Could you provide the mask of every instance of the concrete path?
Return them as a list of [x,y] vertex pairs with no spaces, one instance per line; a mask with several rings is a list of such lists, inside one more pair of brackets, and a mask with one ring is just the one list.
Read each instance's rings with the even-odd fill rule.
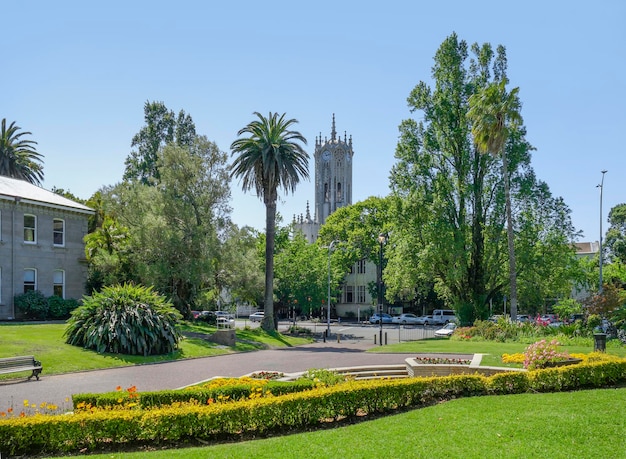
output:
[[39,381],[22,379],[0,382],[0,412],[12,406],[16,409],[21,409],[25,400],[37,405],[44,402],[51,403],[64,408],[71,408],[71,395],[76,393],[103,392],[114,391],[118,385],[125,389],[135,385],[139,392],[146,391],[178,388],[219,376],[239,377],[258,370],[276,371],[292,373],[318,368],[335,368],[375,364],[398,364],[415,354],[384,354],[368,353],[364,351],[373,346],[373,341],[354,338],[315,343],[296,347],[258,351],[154,364],[49,376],[45,374],[45,367]]

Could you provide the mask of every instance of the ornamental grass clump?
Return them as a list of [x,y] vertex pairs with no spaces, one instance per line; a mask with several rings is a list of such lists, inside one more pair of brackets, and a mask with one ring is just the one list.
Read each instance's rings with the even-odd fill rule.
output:
[[568,360],[570,357],[567,352],[559,352],[558,347],[561,344],[556,340],[552,339],[549,343],[544,339],[528,346],[525,351],[524,368],[531,370],[545,368],[557,362]]
[[101,352],[132,355],[161,355],[171,353],[177,349],[181,334],[176,327],[183,316],[163,297],[148,287],[130,284],[107,287],[83,299],[83,305],[73,311],[65,333],[67,343]]

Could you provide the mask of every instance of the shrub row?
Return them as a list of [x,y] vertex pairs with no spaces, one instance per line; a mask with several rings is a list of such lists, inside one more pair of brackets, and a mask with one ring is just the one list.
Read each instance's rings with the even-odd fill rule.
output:
[[504,373],[488,377],[477,375],[460,375],[436,378],[414,378],[395,380],[350,381],[344,384],[274,397],[261,398],[224,403],[175,405],[147,410],[135,409],[97,410],[66,415],[14,418],[0,421],[0,444],[5,454],[62,453],[103,449],[121,445],[166,444],[191,440],[211,441],[251,434],[262,435],[313,426],[334,420],[429,405],[444,400],[469,396],[555,391],[605,387],[626,382],[626,361],[594,363],[520,373]]
[[82,409],[86,407],[92,407],[104,409],[126,406],[131,400],[143,409],[148,409],[178,403],[187,403],[193,400],[203,405],[207,404],[211,400],[227,400],[234,401],[245,400],[256,396],[259,388],[262,396],[270,394],[277,396],[314,389],[315,385],[313,381],[301,379],[297,381],[289,382],[261,380],[243,384],[234,384],[226,386],[213,387],[209,384],[201,387],[192,387],[182,390],[169,390],[146,392],[130,392],[86,393],[73,395],[73,406],[77,409]]
[[58,296],[45,297],[43,293],[37,290],[32,290],[25,293],[14,296],[14,302],[17,309],[25,318],[41,320],[50,319],[65,319],[69,317],[72,311],[78,307],[79,303],[76,299],[64,299]]

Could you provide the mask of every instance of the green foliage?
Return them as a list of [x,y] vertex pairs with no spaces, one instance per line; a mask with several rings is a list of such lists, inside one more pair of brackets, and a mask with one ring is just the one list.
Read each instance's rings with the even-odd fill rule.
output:
[[[609,224],[609,228],[607,231],[604,245],[610,261],[626,264],[626,203],[622,203],[615,206],[610,210],[608,218]],[[622,278],[622,282],[626,281],[626,279]]]
[[[493,47],[488,44],[470,46],[453,33],[441,44],[434,58],[432,87],[422,81],[409,93],[408,104],[412,112],[418,112],[420,120],[408,119],[400,124],[400,137],[395,154],[397,161],[391,172],[391,187],[398,200],[391,229],[395,243],[389,251],[389,260],[385,276],[390,292],[411,292],[433,286],[439,297],[456,308],[464,323],[487,318],[490,300],[508,296],[508,251],[518,257],[520,298],[533,298],[535,306],[567,286],[568,272],[574,259],[570,243],[572,230],[569,210],[560,199],[552,197],[546,184],[536,179],[530,164],[530,153],[533,148],[526,140],[523,126],[508,130],[504,149],[494,152],[497,156],[482,154],[475,145],[468,116],[471,97],[485,87],[499,89],[491,84],[506,81],[507,58],[503,46]],[[514,248],[507,245],[506,202],[503,173],[510,181],[510,199],[516,211]],[[494,126],[491,122],[494,114],[491,104],[481,104],[485,131]],[[530,295],[539,289],[539,302]],[[493,139],[503,140],[501,131]],[[508,94],[514,100],[517,94]]]
[[38,319],[42,320],[48,317],[48,302],[43,293],[37,290],[31,290],[22,294],[16,295],[14,298],[15,307],[29,319]]
[[279,189],[283,189],[287,192],[294,192],[301,178],[308,178],[308,155],[300,143],[306,144],[306,139],[300,132],[291,130],[291,126],[296,123],[297,119],[286,119],[284,114],[280,115],[270,112],[267,118],[255,111],[256,119],[238,131],[238,136],[247,135],[247,137],[240,137],[231,144],[232,155],[237,155],[230,166],[231,176],[241,179],[243,191],[255,190],[257,196],[262,199],[266,207],[265,272],[264,303],[265,316],[261,325],[267,331],[276,330],[273,300],[274,290],[274,266],[273,261],[275,245],[276,219],[276,205]]
[[73,299],[64,299],[58,296],[53,296],[48,298],[48,314],[49,318],[54,319],[65,319],[70,317],[71,312],[79,306],[78,300]]
[[315,244],[310,244],[302,234],[298,232],[292,238],[288,238],[283,244],[277,245],[274,260],[275,294],[279,302],[284,305],[295,306],[296,312],[307,315],[319,311],[320,306],[326,298],[328,282],[327,263],[327,250]]
[[121,286],[107,287],[91,296],[85,297],[82,305],[73,312],[65,332],[67,343],[95,350],[100,353],[106,352],[145,356],[167,354],[176,350],[181,336],[176,327],[181,316],[165,299],[150,288],[137,285],[127,284]]
[[160,167],[157,163],[157,157],[160,149],[169,143],[184,147],[192,144],[196,134],[195,125],[190,115],[185,114],[183,110],[179,112],[178,117],[161,102],[147,102],[144,106],[144,117],[146,124],[132,139],[131,147],[137,148],[130,153],[125,162],[126,168],[124,174],[124,180],[138,181],[145,185],[153,185],[160,180]]
[[552,308],[553,312],[557,314],[559,318],[567,320],[574,314],[578,314],[582,312],[582,305],[576,300],[572,298],[566,298],[558,301]]
[[40,185],[43,178],[43,155],[37,152],[35,146],[38,143],[21,137],[32,134],[30,132],[24,131],[20,132],[21,128],[12,121],[7,128],[6,117],[1,120],[0,137],[0,175],[23,180],[36,185]]

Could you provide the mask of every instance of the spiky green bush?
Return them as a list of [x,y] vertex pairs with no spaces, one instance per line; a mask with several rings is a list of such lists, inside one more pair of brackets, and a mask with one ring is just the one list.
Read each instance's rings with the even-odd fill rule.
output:
[[96,350],[101,353],[105,352],[135,355],[158,355],[170,353],[177,349],[181,335],[176,326],[182,316],[167,300],[149,288],[140,285],[127,284],[107,287],[91,296],[84,297],[82,305],[73,311],[64,334],[68,344]]

